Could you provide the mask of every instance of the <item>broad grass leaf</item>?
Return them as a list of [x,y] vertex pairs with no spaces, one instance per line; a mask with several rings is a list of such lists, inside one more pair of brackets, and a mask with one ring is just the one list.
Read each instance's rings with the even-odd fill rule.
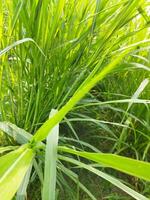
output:
[[[19,149],[4,156],[0,158],[0,165],[4,166],[3,167],[0,167],[0,199],[3,200],[11,200],[17,191],[27,171],[30,166],[32,160],[34,156],[34,153],[32,149],[27,148],[27,146],[24,146]],[[7,167],[5,167],[6,164]]]
[[150,181],[150,172],[149,174],[150,167],[150,163],[133,159],[117,155],[113,154],[101,153],[97,153],[81,152],[68,148],[64,147],[60,147],[58,148],[64,152],[67,152],[73,154],[83,157],[89,160],[91,160],[107,167],[109,167],[115,169],[133,176],[143,179],[147,181]]

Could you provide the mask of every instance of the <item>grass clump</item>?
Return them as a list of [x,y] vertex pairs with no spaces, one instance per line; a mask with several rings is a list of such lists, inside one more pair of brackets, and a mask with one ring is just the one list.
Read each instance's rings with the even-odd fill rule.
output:
[[[17,0],[11,1],[1,1],[0,10],[1,14],[0,21],[0,59],[0,129],[8,135],[7,141],[11,141],[11,146],[18,145],[22,147],[1,157],[0,184],[0,189],[3,193],[3,200],[11,199],[15,195],[18,200],[22,194],[24,199],[28,196],[27,191],[32,192],[32,184],[38,180],[38,186],[37,193],[41,193],[39,199],[61,199],[67,194],[67,199],[78,199],[85,198],[94,200],[99,198],[114,199],[120,199],[122,193],[112,191],[110,195],[104,191],[98,197],[89,187],[80,182],[80,172],[85,169],[108,181],[135,199],[142,200],[148,199],[150,194],[145,189],[150,179],[148,171],[149,167],[149,100],[149,46],[150,42],[149,35],[149,2],[142,0],[97,1],[93,0],[78,1],[70,0],[53,1],[47,0],[27,1]],[[139,181],[135,177],[132,185],[131,179],[121,173],[121,178],[126,181],[126,185],[119,180],[109,175],[118,176],[119,172],[109,171],[107,167],[135,176],[146,181]],[[59,144],[56,140],[58,136],[58,131],[51,131],[60,123]],[[6,187],[15,178],[16,182],[7,193]],[[48,119],[51,109],[59,110],[54,116]],[[49,194],[49,189],[56,186],[56,190]],[[25,176],[21,177],[21,171]],[[28,183],[31,188],[27,189]],[[8,149],[13,150],[13,146]],[[122,156],[134,158],[130,159]],[[54,171],[49,172],[49,168]],[[10,121],[8,123],[2,121]]]

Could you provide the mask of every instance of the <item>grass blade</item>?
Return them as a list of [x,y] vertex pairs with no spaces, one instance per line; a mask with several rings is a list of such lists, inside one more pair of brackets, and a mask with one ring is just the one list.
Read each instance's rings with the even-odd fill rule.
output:
[[[11,200],[15,194],[19,187],[29,167],[34,156],[33,150],[26,147],[27,148],[22,148],[21,146],[21,149],[18,156],[18,154],[17,154],[16,158],[12,164],[12,158],[11,160],[10,155],[14,155],[12,154],[16,152],[9,153],[11,154],[5,155],[5,161],[6,161],[7,165],[7,170],[3,170],[3,168],[0,168],[0,172],[2,171],[0,179],[0,188],[1,200]],[[4,166],[5,164],[6,163],[1,160],[1,162],[3,165]],[[3,160],[4,161],[3,156],[2,158]],[[10,163],[9,161],[10,159]],[[9,187],[9,191],[8,189]],[[17,152],[18,153],[18,150]]]
[[27,194],[27,186],[28,186],[31,173],[32,168],[32,164],[31,164],[25,176],[19,189],[17,193],[16,200],[26,200]]
[[[57,154],[57,149],[59,133],[59,125],[56,125],[51,131],[48,136],[47,139],[46,149],[45,156],[45,161],[44,178],[43,191],[42,195],[42,199],[45,200],[55,200],[55,192],[56,182],[56,178]],[[50,118],[51,117],[57,112],[56,110],[52,110],[50,114]]]
[[5,152],[14,150],[18,148],[18,146],[8,146],[4,147],[0,147],[0,154],[4,153]]
[[2,176],[9,167],[10,165],[14,163],[17,158],[22,154],[26,147],[25,146],[25,145],[20,148],[9,153],[7,153],[7,154],[0,157],[0,177]]
[[150,172],[149,174],[150,167],[150,163],[137,160],[121,156],[113,154],[101,153],[97,153],[81,152],[68,148],[64,147],[60,147],[58,148],[64,152],[67,152],[79,156],[83,157],[89,160],[91,160],[100,164],[103,164],[104,166],[112,168],[128,174],[136,177],[141,178],[145,180],[150,181]]
[[43,56],[45,56],[43,52],[36,42],[31,38],[24,38],[20,40],[19,40],[8,46],[4,49],[0,51],[0,56],[4,55],[6,53],[15,47],[23,43],[30,42],[34,43],[39,50]]
[[24,130],[16,126],[16,125],[9,122],[0,122],[0,130],[1,130],[11,137],[20,144],[24,144],[28,142],[32,137],[32,135]]
[[134,198],[134,199],[139,200],[148,200],[148,198],[147,198],[135,191],[130,188],[122,183],[122,182],[115,178],[105,173],[100,171],[100,170],[95,169],[95,168],[83,163],[71,158],[66,157],[62,156],[59,155],[59,159],[72,163],[80,167],[81,168],[83,168],[101,177],[114,185],[128,194]]

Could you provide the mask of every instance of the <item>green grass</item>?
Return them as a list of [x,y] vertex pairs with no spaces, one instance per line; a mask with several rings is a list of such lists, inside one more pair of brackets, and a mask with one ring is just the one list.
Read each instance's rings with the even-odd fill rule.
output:
[[[7,0],[0,2],[0,79],[0,129],[8,134],[5,140],[0,142],[3,146],[20,145],[29,142],[29,146],[36,154],[32,163],[33,168],[31,173],[30,182],[27,177],[27,183],[22,182],[24,197],[27,190],[33,198],[32,193],[42,193],[44,173],[50,173],[45,169],[49,164],[56,169],[56,155],[51,158],[54,162],[45,164],[45,143],[48,150],[53,144],[49,141],[45,142],[46,137],[53,137],[49,133],[56,124],[60,123],[59,146],[69,147],[69,155],[65,154],[66,148],[58,147],[65,152],[59,152],[57,163],[57,188],[52,198],[61,199],[63,193],[67,193],[67,199],[81,199],[82,193],[85,199],[95,199],[94,193],[98,193],[96,187],[88,187],[89,183],[81,184],[79,173],[82,167],[96,174],[122,189],[136,199],[147,199],[137,192],[149,197],[150,193],[146,189],[150,185],[145,181],[135,179],[131,185],[133,179],[121,174],[121,177],[129,187],[124,185],[117,179],[110,178],[109,174],[118,177],[118,173],[101,166],[102,163],[141,178],[148,179],[147,168],[141,176],[141,170],[137,171],[134,165],[127,169],[120,165],[120,161],[113,162],[117,156],[111,155],[107,161],[100,160],[100,152],[113,153],[145,161],[149,161],[149,71],[149,47],[150,43],[149,34],[149,25],[150,19],[148,11],[150,2],[143,0],[121,0],[117,1],[95,0],[76,1],[72,0],[53,1],[47,0],[27,1],[17,0],[11,1]],[[104,189],[100,198],[113,199],[121,198],[121,192],[113,192],[109,195]],[[94,158],[87,153],[88,162],[78,156],[84,155],[83,151],[96,153]],[[11,197],[18,188],[23,178],[21,177],[10,193]],[[53,108],[58,110],[58,113],[48,120],[49,114]],[[90,166],[90,159],[98,162],[101,167]],[[37,179],[39,183],[32,191],[32,187],[27,189],[27,185],[36,184]],[[23,162],[19,163],[15,157],[19,172],[22,168]],[[52,186],[56,184],[49,176],[47,180]],[[8,168],[11,177],[15,177],[14,171]],[[125,166],[130,160],[122,158]],[[132,161],[137,164],[150,165],[142,162]],[[0,149],[8,151],[12,146]],[[79,154],[75,158],[71,153]],[[8,121],[14,124],[5,123],[1,121]],[[52,178],[56,180],[55,171]],[[48,185],[44,183],[44,187],[48,189]],[[46,154],[46,161],[50,154]],[[6,166],[12,165],[9,161]],[[7,178],[7,169],[4,170]],[[2,179],[1,188],[4,186]],[[28,147],[25,152],[29,151]]]
[[[107,3],[93,0],[75,3],[72,1],[67,2],[63,1],[56,3],[45,1],[42,4],[41,1],[24,3],[21,1],[3,2],[3,14],[5,25],[2,30],[3,32],[1,43],[1,48],[3,48],[19,39],[26,38],[32,38],[40,47],[44,51],[45,57],[39,52],[35,46],[30,43],[21,45],[10,51],[10,53],[4,55],[2,59],[5,66],[1,66],[1,97],[1,111],[2,119],[10,121],[27,130],[34,132],[39,125],[46,120],[52,108],[59,108],[65,103],[78,87],[83,80],[87,77],[92,70],[91,77],[100,69],[110,62],[112,56],[112,52],[117,50],[126,45],[131,44],[131,35],[132,37],[132,43],[137,42],[148,37],[144,34],[148,31],[147,23],[136,8],[140,2],[128,2],[121,1],[117,3],[112,1]],[[140,19],[139,27],[137,27],[130,21],[135,15],[139,15]],[[126,37],[123,35],[126,29]],[[144,29],[136,34],[140,29]],[[134,21],[138,20],[135,17]],[[117,19],[119,15],[121,18]],[[63,14],[61,13],[63,9]]]

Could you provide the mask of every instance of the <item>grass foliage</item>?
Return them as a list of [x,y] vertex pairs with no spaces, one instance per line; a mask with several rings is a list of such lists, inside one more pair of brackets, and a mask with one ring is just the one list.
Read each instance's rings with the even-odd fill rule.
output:
[[[8,200],[13,198],[25,200],[28,195],[28,190],[31,184],[39,180],[38,185],[41,195],[38,199],[48,200],[63,199],[62,192],[67,191],[67,199],[76,200],[81,199],[81,191],[85,193],[90,199],[94,200],[98,198],[86,185],[81,182],[78,175],[81,169],[85,169],[106,180],[126,193],[133,198],[139,200],[145,200],[150,197],[150,193],[146,191],[147,181],[150,181],[149,171],[150,167],[149,160],[150,137],[149,114],[149,88],[150,56],[149,51],[150,45],[149,30],[150,20],[149,13],[150,3],[145,0],[120,0],[116,1],[96,0],[43,0],[29,1],[19,0],[0,0],[0,7],[0,121],[0,130],[6,133],[7,146],[0,148],[0,192],[2,200]],[[139,178],[138,184],[144,188],[143,190],[133,187],[132,183],[120,180],[109,175],[109,168],[114,169],[133,176]],[[58,111],[49,118],[49,114],[54,109]],[[101,144],[99,149],[96,141],[105,142],[105,145]],[[105,147],[107,145],[107,153],[102,153]],[[95,137],[94,142],[90,143],[91,137]],[[70,180],[76,188],[70,187]],[[87,137],[81,140],[86,132]]]

